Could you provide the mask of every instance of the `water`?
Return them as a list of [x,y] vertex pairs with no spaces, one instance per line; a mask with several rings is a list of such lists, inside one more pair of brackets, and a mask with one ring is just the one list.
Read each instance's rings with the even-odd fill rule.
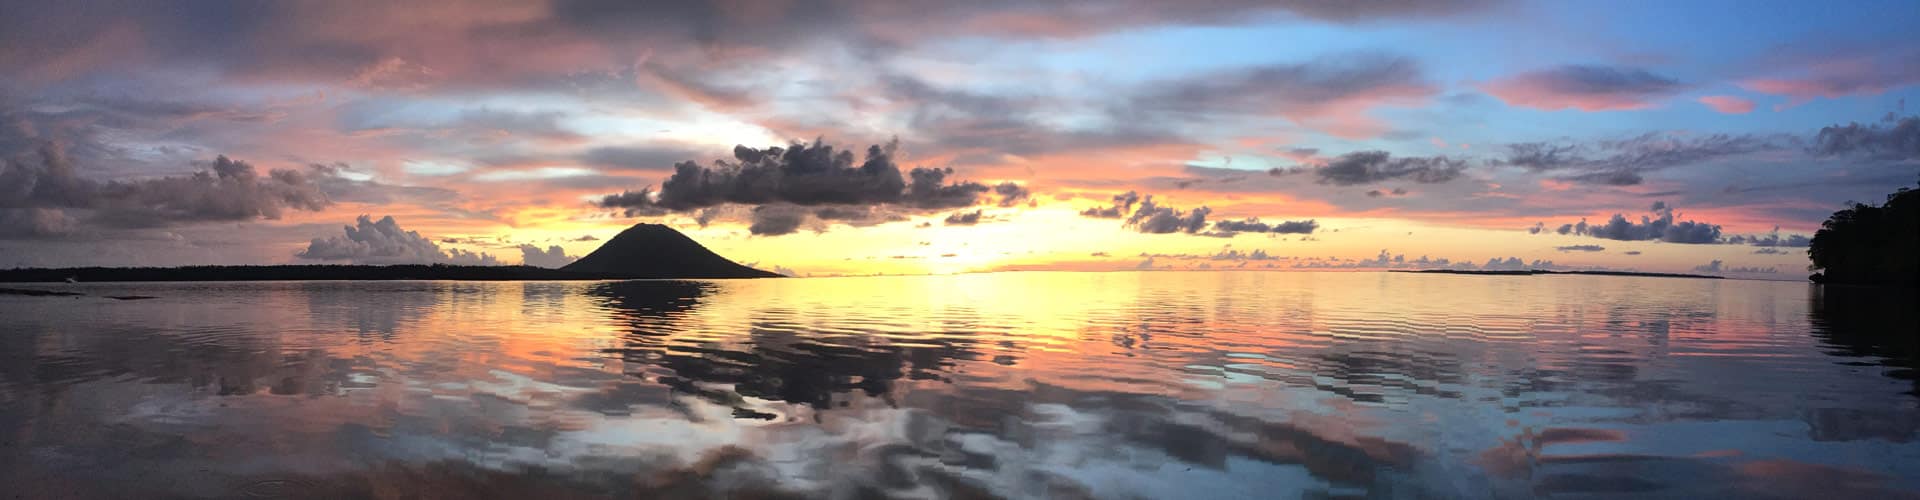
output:
[[[1045,273],[702,282],[408,282],[200,283],[39,285],[88,292],[88,298],[0,296],[0,484],[21,497],[580,497],[1045,497],[1064,498],[1524,497],[1582,494],[1629,497],[1898,497],[1920,492],[1920,398],[1915,395],[1915,302],[1874,291],[1771,282],[1568,276],[1505,277],[1359,273]],[[112,301],[99,295],[151,295],[152,300]]]

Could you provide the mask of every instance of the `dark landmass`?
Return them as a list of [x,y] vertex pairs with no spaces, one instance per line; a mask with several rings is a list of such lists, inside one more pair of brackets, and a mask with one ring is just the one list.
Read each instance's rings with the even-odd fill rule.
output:
[[744,278],[781,277],[778,274],[751,268],[734,262],[714,253],[683,234],[665,225],[641,223],[635,225],[609,240],[593,252],[562,268],[563,272],[611,275],[634,278]]
[[1725,279],[1720,276],[1689,274],[1591,270],[1568,271],[1534,270],[1467,270],[1432,269],[1428,270],[1393,270],[1389,272],[1448,274],[1477,275],[1549,275],[1554,274],[1655,277],[1714,279]]
[[[0,282],[63,282],[69,279],[84,282],[224,281],[439,280],[490,281],[637,279],[712,279],[777,277],[781,275],[740,265],[714,253],[670,227],[653,224],[637,224],[578,261],[559,270],[527,266],[385,265],[279,265],[257,266],[195,266],[164,268],[100,267],[44,269],[34,268],[0,270]],[[136,300],[149,297],[127,296],[120,300]]]
[[0,282],[63,282],[69,278],[83,282],[223,281],[313,281],[338,280],[561,280],[602,279],[607,277],[580,274],[527,266],[396,265],[388,266],[354,265],[272,265],[268,266],[195,266],[164,268],[116,268],[98,267],[47,269],[35,268],[0,270]]
[[0,295],[33,296],[78,296],[85,295],[79,293],[28,289],[0,288]]
[[1920,190],[1902,188],[1887,196],[1886,202],[1879,206],[1857,203],[1830,216],[1812,238],[1809,248],[1810,268],[1818,271],[1809,277],[1814,282],[1821,283],[1920,287]]

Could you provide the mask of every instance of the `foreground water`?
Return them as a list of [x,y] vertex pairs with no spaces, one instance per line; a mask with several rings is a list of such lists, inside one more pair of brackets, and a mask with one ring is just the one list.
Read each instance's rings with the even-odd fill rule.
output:
[[[1050,273],[698,282],[355,282],[42,285],[92,294],[87,297],[0,297],[0,484],[21,497],[697,497],[1047,497],[1064,498],[1523,497],[1588,494],[1646,497],[1898,497],[1920,491],[1920,398],[1915,396],[1915,304],[1880,292],[1792,283],[1581,276],[1464,276],[1363,273],[1160,273]],[[151,300],[116,302],[99,295],[151,295]]]

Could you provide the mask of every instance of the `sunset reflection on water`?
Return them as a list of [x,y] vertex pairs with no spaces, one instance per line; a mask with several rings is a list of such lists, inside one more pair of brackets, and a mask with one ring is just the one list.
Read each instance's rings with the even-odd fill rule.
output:
[[94,294],[135,293],[158,299],[120,303],[91,297],[0,297],[0,479],[28,497],[221,496],[803,496],[1180,498],[1338,496],[1525,497],[1576,493],[1646,497],[1912,495],[1920,486],[1913,310],[1874,292],[1791,283],[1578,276],[1490,277],[1392,273],[1042,273],[699,282],[392,282],[61,285]]

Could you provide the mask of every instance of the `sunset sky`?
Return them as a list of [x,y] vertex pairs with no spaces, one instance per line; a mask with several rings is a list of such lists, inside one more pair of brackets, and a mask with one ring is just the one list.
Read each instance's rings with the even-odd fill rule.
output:
[[918,1],[526,2],[6,2],[0,16],[0,266],[440,262],[563,265],[636,222],[666,222],[734,261],[799,275],[942,273],[1022,269],[1604,268],[1802,279],[1805,238],[1846,201],[1875,202],[1920,176],[1920,80],[1920,2],[1633,1],[1524,3],[1492,0],[975,2]]

